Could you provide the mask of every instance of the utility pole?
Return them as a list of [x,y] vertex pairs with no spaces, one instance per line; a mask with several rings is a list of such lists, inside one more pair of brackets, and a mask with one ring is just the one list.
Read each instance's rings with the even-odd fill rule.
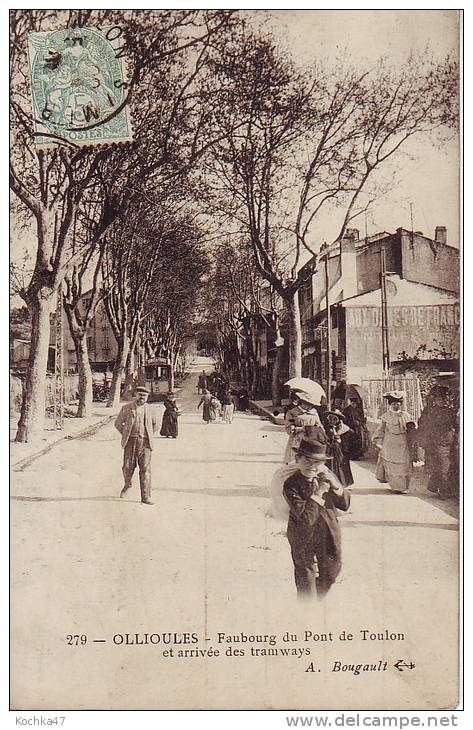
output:
[[326,390],[327,404],[329,411],[331,407],[331,375],[332,369],[331,346],[331,313],[329,299],[329,283],[328,260],[328,249],[324,256],[325,260],[325,298],[326,302],[327,324],[326,347],[327,347],[326,368],[326,384],[327,382]]
[[383,372],[385,376],[389,375],[390,364],[389,341],[388,318],[386,287],[386,263],[385,246],[381,244],[380,251],[380,279],[381,301],[381,314],[382,336],[383,364]]

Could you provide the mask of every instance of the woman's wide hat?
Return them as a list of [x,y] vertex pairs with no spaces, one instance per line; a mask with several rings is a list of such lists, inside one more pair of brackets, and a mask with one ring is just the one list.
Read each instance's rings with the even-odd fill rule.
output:
[[405,392],[400,390],[393,390],[389,392],[388,392],[383,395],[383,398],[399,401],[403,400],[405,397]]
[[342,421],[345,421],[345,417],[343,413],[338,409],[334,409],[332,410],[326,411],[324,414],[325,417],[332,416],[337,418]]
[[311,439],[303,439],[300,444],[297,453],[300,456],[305,456],[305,457],[315,461],[325,461],[332,458],[326,454],[326,445],[319,441]]
[[311,405],[316,406],[320,404],[320,398],[318,398],[314,395],[303,391],[299,391],[295,393],[295,394],[299,400]]

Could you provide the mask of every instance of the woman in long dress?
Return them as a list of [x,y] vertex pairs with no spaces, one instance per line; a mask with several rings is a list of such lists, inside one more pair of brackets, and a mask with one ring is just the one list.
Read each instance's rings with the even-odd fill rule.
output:
[[436,494],[441,498],[446,498],[454,491],[455,481],[454,469],[452,463],[455,450],[455,438],[457,431],[456,414],[447,404],[448,388],[436,385],[431,389],[426,407],[420,417],[418,425],[417,442],[425,450],[425,466],[429,476],[428,490]]
[[362,400],[358,398],[352,398],[347,400],[347,405],[343,410],[344,420],[345,424],[351,429],[344,439],[344,444],[348,458],[352,460],[361,459],[364,454],[367,450],[369,443],[369,433],[366,424],[366,420]]
[[167,438],[177,438],[178,434],[178,418],[181,414],[178,408],[174,393],[170,392],[165,398],[164,403],[165,410],[163,416],[160,432],[160,435]]
[[314,397],[307,393],[302,391],[297,391],[297,406],[289,411],[286,416],[286,430],[289,434],[289,439],[284,456],[284,463],[288,464],[293,463],[296,459],[296,454],[303,438],[317,440],[326,444],[326,438],[324,429],[315,405],[319,405]]
[[213,395],[210,402],[210,420],[212,421],[219,422],[221,417],[221,404],[219,398]]
[[324,424],[328,442],[327,454],[332,457],[329,468],[336,475],[343,487],[348,488],[352,486],[354,482],[349,459],[347,453],[345,442],[345,438],[350,434],[351,430],[345,423],[343,414],[338,410],[326,412]]
[[203,404],[203,419],[207,425],[211,422],[211,412],[210,405],[212,398],[212,396],[209,390],[205,388],[201,399],[197,407],[198,409]]
[[295,459],[293,449],[293,444],[295,444],[295,449],[298,449],[298,444],[295,439],[295,429],[294,431],[296,417],[303,413],[303,409],[299,405],[299,401],[296,393],[291,393],[290,404],[285,413],[284,420],[284,424],[286,432],[288,435],[288,439],[283,458],[283,463],[288,464],[296,460]]
[[223,422],[226,423],[231,424],[233,419],[234,407],[232,396],[230,389],[227,389],[222,399],[223,413]]
[[381,417],[379,426],[373,438],[373,443],[380,449],[376,469],[376,477],[380,482],[388,483],[392,491],[402,493],[408,490],[413,470],[413,459],[411,453],[413,446],[411,442],[416,427],[414,419],[403,407],[404,394],[400,391],[393,391],[384,395],[389,408]]

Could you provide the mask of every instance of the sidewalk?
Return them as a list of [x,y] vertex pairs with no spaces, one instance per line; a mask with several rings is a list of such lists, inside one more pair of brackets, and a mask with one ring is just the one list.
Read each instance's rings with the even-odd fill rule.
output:
[[10,457],[11,467],[16,471],[23,469],[35,459],[51,450],[55,445],[65,440],[70,440],[85,435],[93,434],[117,415],[119,408],[106,408],[105,403],[93,403],[93,414],[87,418],[78,418],[70,417],[64,419],[64,430],[56,430],[54,419],[45,419],[45,427],[41,436],[26,443],[18,443],[14,441],[16,433],[19,414],[14,418],[10,420]]
[[[440,502],[437,497],[430,492],[427,488],[429,477],[423,465],[417,465],[414,469],[410,485],[409,492],[436,505],[443,511],[457,519],[459,518],[459,507],[458,500],[453,497],[450,497]],[[284,426],[283,407],[273,407],[271,400],[265,400],[255,401],[249,400],[250,409],[259,415],[277,425]],[[359,464],[374,474],[377,457],[377,452],[371,446],[364,458],[358,462],[351,462],[352,468],[354,464]],[[368,420],[368,427],[371,435],[378,422]]]

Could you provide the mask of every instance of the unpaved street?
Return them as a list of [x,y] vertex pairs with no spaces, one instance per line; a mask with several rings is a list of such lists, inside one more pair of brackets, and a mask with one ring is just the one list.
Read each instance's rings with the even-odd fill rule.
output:
[[[404,707],[421,709],[443,693],[447,704],[453,696],[457,637],[446,636],[442,616],[457,612],[457,522],[441,506],[413,495],[391,495],[362,464],[352,464],[356,481],[349,513],[341,517],[344,557],[343,573],[324,603],[301,607],[296,601],[285,524],[269,516],[268,484],[281,461],[286,438],[283,429],[248,413],[237,413],[233,424],[204,424],[197,403],[196,372],[190,375],[178,396],[184,411],[178,440],[156,438],[153,454],[153,508],[140,503],[137,473],[128,499],[118,499],[122,484],[120,437],[111,423],[92,437],[66,441],[12,477],[12,585],[15,607],[12,623],[15,706],[26,708],[25,697],[37,697],[34,708],[197,708],[196,697],[205,697],[206,708],[232,707],[241,709],[250,685],[258,688],[254,703],[268,707],[307,707],[307,683],[313,683],[312,707],[337,707],[337,687],[343,687],[346,707],[384,707],[394,686],[403,685]],[[310,648],[311,656],[283,657],[247,656],[223,660],[222,656],[162,657],[166,645],[117,644],[117,635],[174,632],[198,632],[200,649],[219,648],[223,654],[229,645],[217,635],[263,632],[281,636],[286,630],[298,635],[294,646]],[[389,670],[369,677],[331,670],[338,658],[344,663],[389,661]],[[450,666],[439,689],[435,635],[442,632],[443,645],[452,645],[452,656],[442,656],[443,667]],[[403,639],[362,639],[361,630],[405,635]],[[286,694],[285,675],[300,672],[300,690]],[[415,669],[398,672],[391,664],[402,658],[416,663]],[[332,632],[337,641],[304,639],[306,629],[317,635]],[[87,636],[87,644],[77,646],[68,644],[67,636]],[[337,640],[344,629],[355,636],[351,642]],[[315,662],[315,673],[305,671],[310,661]],[[155,405],[160,420],[163,406]]]

